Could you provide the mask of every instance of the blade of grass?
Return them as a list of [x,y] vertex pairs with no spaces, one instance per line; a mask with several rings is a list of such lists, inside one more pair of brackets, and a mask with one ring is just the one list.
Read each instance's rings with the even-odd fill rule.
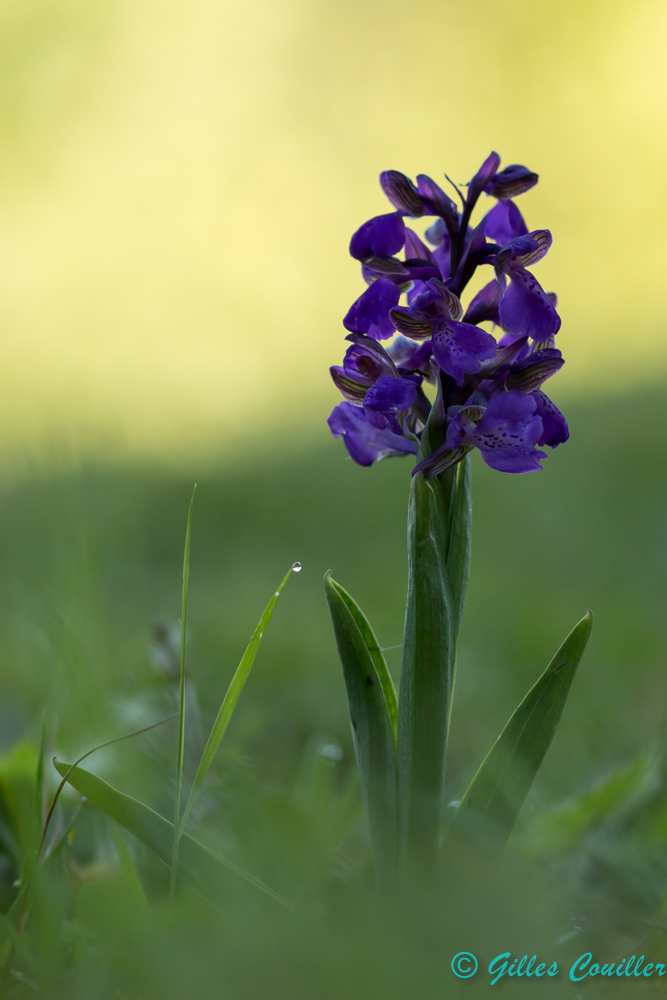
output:
[[301,564],[297,562],[293,564],[272,596],[263,613],[229,685],[203,752],[193,784],[180,823],[179,837],[183,834],[194,802],[208,772],[230,722],[234,711],[255,659],[265,630],[271,618],[281,592],[292,573],[301,571]]
[[[147,846],[169,867],[171,858],[174,828],[168,820],[143,803],[121,792],[96,775],[77,766],[54,760],[54,765],[61,775],[94,806],[102,811]],[[194,885],[203,896],[214,904],[219,901],[219,892],[224,889],[224,878],[229,870],[292,910],[292,904],[262,881],[190,836],[185,832],[181,839],[180,877]]]
[[44,761],[47,733],[46,714],[44,713],[42,717],[42,725],[35,781],[34,813],[35,823],[35,842],[39,844],[39,838],[42,827],[44,816],[45,794],[45,776]]
[[175,892],[178,866],[179,844],[181,833],[180,819],[185,740],[185,662],[190,555],[193,506],[197,485],[195,483],[190,501],[186,531],[183,565],[181,632],[181,652],[179,698],[179,718],[176,787],[174,810],[174,833],[171,868],[170,895],[173,900]]

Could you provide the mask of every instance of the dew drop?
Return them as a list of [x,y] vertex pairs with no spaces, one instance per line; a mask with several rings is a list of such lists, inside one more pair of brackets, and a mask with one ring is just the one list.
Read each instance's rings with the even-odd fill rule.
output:
[[292,569],[293,572],[297,573],[301,572],[302,568],[302,563],[298,561],[293,564]]
[[263,636],[263,632],[260,632],[259,635],[260,640]]

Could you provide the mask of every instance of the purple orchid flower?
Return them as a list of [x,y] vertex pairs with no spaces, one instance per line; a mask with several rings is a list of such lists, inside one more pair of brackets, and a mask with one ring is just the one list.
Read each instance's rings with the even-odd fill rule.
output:
[[[529,230],[514,200],[537,183],[538,175],[517,163],[500,170],[500,156],[492,152],[469,182],[465,196],[454,184],[461,210],[433,179],[422,173],[414,181],[397,170],[384,171],[379,181],[395,211],[367,220],[352,237],[349,253],[362,264],[362,275],[369,287],[353,304],[343,320],[351,342],[342,365],[331,367],[331,376],[345,398],[328,419],[333,434],[344,437],[350,456],[365,466],[387,455],[416,454],[425,424],[434,420],[437,431],[422,442],[446,439],[432,454],[422,454],[416,468],[430,478],[442,473],[476,447],[489,467],[513,474],[541,469],[542,446],[556,447],[570,437],[565,418],[540,387],[565,363],[554,342],[560,325],[555,294],[545,292],[529,268],[545,256],[553,241],[548,230]],[[460,296],[479,265],[493,264],[496,276],[473,297],[464,314]],[[404,222],[404,218],[436,217],[424,234],[429,246]],[[482,193],[497,200],[477,224],[471,218]],[[438,398],[433,409],[421,386],[423,378],[438,384]],[[479,326],[487,321],[501,329],[500,341]],[[386,349],[378,342],[393,339]],[[398,305],[405,294],[408,305]]]
[[477,374],[481,369],[481,362],[494,356],[498,347],[493,336],[473,325],[460,321],[462,314],[460,302],[444,283],[432,279],[427,281],[425,291],[420,294],[408,308],[400,307],[392,309],[390,316],[400,332],[415,339],[431,338],[433,355],[440,368],[462,385],[466,374]]
[[420,375],[408,372],[400,373],[391,358],[377,342],[365,336],[352,334],[348,339],[352,341],[352,346],[347,350],[342,366],[332,366],[330,373],[334,382],[349,403],[363,407],[366,418],[371,425],[381,430],[388,428],[396,435],[403,435],[404,431],[397,419],[398,412],[409,410],[416,398],[422,379]]
[[541,459],[546,458],[546,454],[537,450],[536,446],[544,435],[543,421],[537,412],[538,402],[530,395],[515,390],[498,394],[491,399],[476,422],[471,418],[470,407],[453,407],[448,410],[449,424],[446,443],[449,448],[455,450],[462,445],[477,446],[486,464],[499,471],[517,474],[541,469]]
[[546,255],[552,243],[551,233],[546,230],[537,230],[528,234],[514,238],[504,245],[496,257],[495,269],[499,281],[504,282],[505,278],[509,278],[509,285],[505,289],[499,307],[499,319],[502,326],[511,334],[517,337],[528,336],[537,342],[544,343],[560,329],[561,321],[553,303],[532,273],[527,270],[527,266],[536,263]]
[[343,437],[345,445],[350,456],[354,461],[363,466],[369,466],[383,458],[417,453],[417,447],[411,439],[394,434],[391,430],[377,428],[370,423],[364,411],[348,402],[342,402],[335,407],[328,419],[328,425],[334,437]]
[[408,376],[395,378],[388,376],[381,376],[365,394],[363,405],[364,412],[368,420],[375,428],[382,429],[388,428],[396,435],[403,435],[403,429],[398,422],[396,414],[410,408],[414,402],[421,379],[417,376]]

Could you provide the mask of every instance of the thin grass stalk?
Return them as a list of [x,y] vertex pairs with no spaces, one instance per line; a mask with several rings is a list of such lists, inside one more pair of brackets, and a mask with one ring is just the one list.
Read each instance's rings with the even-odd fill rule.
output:
[[175,802],[174,809],[174,831],[170,886],[170,899],[174,899],[176,889],[179,849],[181,836],[180,821],[185,742],[185,666],[188,598],[192,516],[197,484],[195,484],[193,490],[189,507],[184,550],[182,596],[180,681],[179,688],[179,722]]
[[179,839],[185,830],[194,802],[210,768],[222,740],[226,732],[239,699],[252,667],[265,631],[269,623],[281,592],[294,572],[300,572],[301,564],[296,561],[290,568],[271,598],[264,611],[228,687],[202,755],[180,822],[178,834]]

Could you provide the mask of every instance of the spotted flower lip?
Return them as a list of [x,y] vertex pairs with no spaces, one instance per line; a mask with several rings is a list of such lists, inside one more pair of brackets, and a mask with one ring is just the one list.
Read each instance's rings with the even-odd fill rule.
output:
[[432,339],[433,356],[441,369],[453,378],[458,385],[463,385],[466,375],[481,372],[481,362],[495,356],[497,349],[496,342],[492,335],[471,324],[456,321],[451,319],[438,322],[434,328]]
[[497,346],[493,336],[473,325],[461,321],[462,309],[460,301],[447,285],[435,279],[426,282],[425,289],[408,308],[399,307],[392,310],[390,316],[400,332],[415,339],[431,339],[434,358],[442,370],[452,377],[460,386],[463,382],[466,374],[474,374],[480,371],[482,361],[494,356]]
[[517,474],[541,469],[541,459],[547,458],[546,453],[538,451],[536,447],[544,433],[543,421],[537,412],[537,401],[531,396],[518,391],[509,391],[492,397],[481,419],[467,435],[478,448],[486,464],[496,470]]

